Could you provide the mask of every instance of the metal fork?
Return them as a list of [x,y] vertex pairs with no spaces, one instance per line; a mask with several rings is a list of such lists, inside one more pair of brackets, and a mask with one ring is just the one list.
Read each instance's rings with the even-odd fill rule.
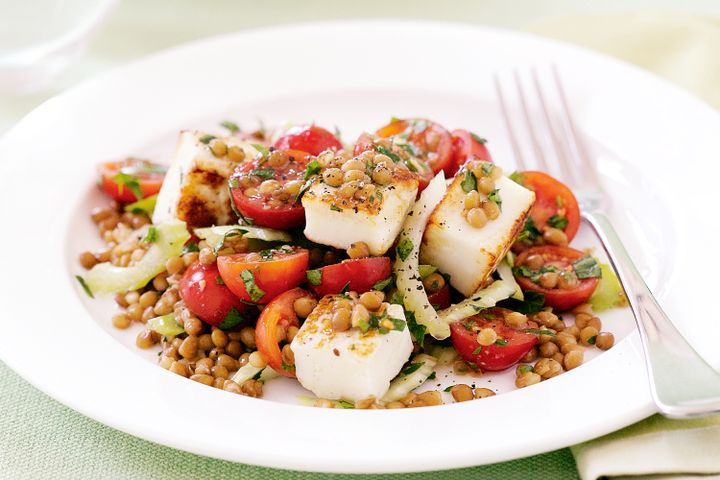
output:
[[[522,125],[527,132],[533,152],[540,169],[552,174],[550,158],[556,158],[559,169],[559,177],[572,188],[580,204],[582,218],[597,234],[624,289],[639,331],[653,399],[660,413],[671,418],[685,418],[720,413],[720,374],[704,361],[682,336],[669,319],[653,296],[604,212],[610,207],[610,198],[603,190],[589,150],[573,119],[557,68],[553,65],[550,69],[551,82],[558,108],[551,110],[549,90],[544,90],[537,69],[531,69],[528,80],[532,86],[542,119],[538,122],[533,120],[523,82],[519,73],[515,71],[510,86],[517,97],[521,113],[517,122],[513,121],[502,85],[497,74],[494,79],[498,99],[519,170],[528,169],[516,132],[517,126]],[[543,148],[540,135],[548,135],[553,148]]]

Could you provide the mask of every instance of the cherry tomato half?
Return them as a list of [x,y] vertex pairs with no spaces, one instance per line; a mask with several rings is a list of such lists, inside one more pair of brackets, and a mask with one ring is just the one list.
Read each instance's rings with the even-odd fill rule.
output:
[[453,151],[452,162],[445,171],[448,177],[454,176],[457,171],[470,159],[486,161],[493,161],[485,144],[486,140],[466,130],[462,129],[457,129],[452,132]]
[[312,290],[319,296],[340,293],[345,286],[349,285],[347,290],[363,293],[372,289],[375,284],[390,277],[391,273],[391,260],[387,257],[369,257],[365,258],[346,260],[342,262],[320,268],[316,271],[320,281],[319,285],[311,285]]
[[386,138],[398,136],[403,136],[414,152],[416,156],[428,164],[434,173],[449,168],[452,160],[452,139],[450,133],[438,123],[423,119],[411,118],[413,119],[394,119],[387,125],[377,130],[376,134],[381,137]]
[[290,326],[300,327],[299,321],[294,309],[293,305],[296,300],[306,296],[311,297],[310,293],[300,288],[295,288],[281,294],[264,308],[257,322],[255,332],[255,339],[258,350],[267,361],[269,366],[281,375],[291,378],[295,377],[295,365],[284,365],[282,359],[282,353],[277,338],[277,327],[282,326],[286,332]]
[[578,203],[573,193],[566,185],[545,173],[534,171],[526,171],[518,174],[517,179],[522,185],[534,191],[536,196],[536,200],[530,211],[530,217],[538,231],[542,233],[548,228],[556,228],[565,232],[568,242],[572,241],[578,230],[580,222],[580,213]]
[[[573,263],[586,256],[583,252],[568,247],[550,246],[540,246],[531,248],[518,255],[515,261],[515,277],[522,290],[536,291],[545,295],[545,304],[561,311],[571,309],[587,301],[593,293],[599,281],[597,277],[579,279],[573,270]],[[545,281],[540,279],[536,282],[532,278],[519,274],[518,267],[526,267],[526,273],[537,276],[544,272],[554,273],[555,281],[549,278],[545,287],[538,282]]]
[[318,155],[322,152],[328,149],[333,149],[338,150],[343,148],[342,144],[334,134],[324,128],[313,125],[306,125],[304,126],[296,126],[289,129],[275,142],[274,146],[278,149],[289,149],[302,151],[314,155]]
[[279,249],[219,256],[217,262],[220,275],[227,286],[234,294],[246,301],[262,304],[266,304],[280,294],[299,285],[306,277],[305,273],[307,269],[309,258],[308,250],[295,247],[284,247]]
[[[287,229],[301,225],[304,221],[304,210],[301,203],[296,201],[296,197],[303,183],[303,179],[310,156],[308,153],[296,150],[278,150],[271,152],[268,156],[240,164],[229,181],[230,188],[235,206],[245,216],[253,220],[256,225],[279,229]],[[276,182],[275,184],[263,182]]]
[[98,166],[98,171],[100,175],[103,190],[115,200],[121,203],[129,203],[158,193],[161,188],[167,168],[161,165],[146,160],[135,158],[128,158],[121,161],[106,162]]
[[[484,310],[478,314],[450,325],[452,342],[455,349],[463,360],[476,363],[482,370],[491,371],[497,371],[506,369],[519,362],[522,357],[538,342],[538,338],[535,334],[523,332],[510,327],[505,324],[504,317],[512,311],[498,307]],[[484,328],[491,328],[496,332],[498,339],[495,344],[481,347],[477,341],[477,333]]]
[[213,326],[219,326],[233,307],[241,314],[247,307],[239,298],[228,289],[221,277],[216,264],[208,265],[203,264],[198,261],[188,267],[179,284],[181,297],[191,312],[198,316],[203,321]]

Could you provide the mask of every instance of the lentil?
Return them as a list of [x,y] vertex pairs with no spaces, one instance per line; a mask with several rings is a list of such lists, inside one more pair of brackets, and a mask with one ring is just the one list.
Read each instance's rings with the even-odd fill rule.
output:
[[112,322],[113,326],[119,329],[125,329],[129,327],[132,321],[128,315],[123,312],[115,314],[112,318]]
[[136,347],[143,349],[147,349],[153,346],[156,342],[153,335],[153,332],[149,330],[143,330],[137,335],[136,340]]
[[602,350],[607,350],[611,348],[614,344],[614,335],[609,332],[601,332],[597,334],[595,342],[596,347]]
[[562,246],[568,246],[568,240],[567,236],[564,231],[556,228],[547,228],[543,233],[543,239],[548,243],[553,245]]
[[445,280],[443,276],[435,272],[429,275],[422,280],[423,285],[429,293],[433,293],[438,291],[442,289],[445,285]]
[[203,374],[196,374],[198,373],[191,375],[190,378],[192,380],[209,386],[213,385],[214,379],[211,375]]
[[541,376],[531,371],[523,373],[516,378],[515,382],[516,388],[522,388],[539,383],[542,379]]
[[494,391],[487,388],[475,388],[474,393],[474,397],[477,399],[486,398],[491,396],[495,396],[496,394]]
[[579,366],[583,363],[584,355],[583,350],[572,350],[566,354],[564,358],[563,363],[565,370],[571,370]]
[[473,208],[467,211],[466,217],[467,221],[472,227],[479,228],[483,227],[488,221],[487,216],[484,211],[480,208]]
[[595,343],[599,332],[597,329],[591,326],[588,326],[580,331],[580,341],[584,346],[589,346]]
[[185,364],[178,361],[173,361],[173,362],[170,367],[169,370],[174,373],[180,375],[184,377],[188,377],[189,375],[189,371],[186,365]]
[[307,318],[311,313],[317,305],[317,301],[313,298],[308,296],[304,296],[295,300],[293,304],[293,308],[298,317],[303,318]]
[[368,257],[370,254],[368,245],[364,242],[360,241],[358,242],[353,242],[350,246],[347,251],[348,256],[352,259],[363,258]]
[[450,390],[450,392],[456,402],[468,401],[473,399],[473,390],[469,385],[465,384],[458,384],[453,386]]

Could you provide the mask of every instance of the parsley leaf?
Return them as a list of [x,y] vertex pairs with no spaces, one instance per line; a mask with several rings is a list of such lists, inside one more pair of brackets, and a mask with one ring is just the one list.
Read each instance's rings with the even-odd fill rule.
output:
[[478,346],[474,351],[473,349],[472,355],[478,355],[482,350],[482,346]]
[[487,139],[483,138],[472,132],[470,132],[471,137],[477,142],[481,144],[483,144],[487,143]]
[[340,400],[336,403],[342,408],[347,409],[353,409],[355,408],[354,403],[344,400]]
[[394,280],[392,276],[391,276],[387,278],[379,281],[372,286],[373,291],[374,290],[381,290],[383,291],[389,287],[394,284]]
[[303,179],[306,180],[310,179],[311,177],[320,173],[321,169],[321,167],[318,161],[314,159],[307,165],[306,170],[304,174]]
[[400,372],[401,375],[405,375],[405,376],[409,375],[413,373],[423,366],[425,362],[415,362],[411,363]]
[[200,251],[198,244],[194,242],[189,242],[191,243],[186,244],[183,249],[182,252],[183,255],[187,253],[198,252]]
[[[404,301],[402,293],[396,290],[392,295],[390,299],[390,303],[392,304],[403,305]],[[406,312],[406,318],[407,316],[407,312]],[[413,312],[408,312],[411,313]]]
[[503,346],[507,345],[508,341],[507,339],[499,338],[495,341],[495,345],[502,346]]
[[522,330],[522,332],[529,333],[533,333],[539,335],[552,336],[556,336],[556,334],[549,330],[544,329],[528,328],[527,328]]
[[402,261],[405,261],[409,256],[413,250],[414,246],[411,240],[407,238],[403,238],[398,244],[396,248],[397,255],[399,256]]
[[401,158],[396,154],[391,151],[387,148],[383,146],[379,145],[375,145],[374,150],[378,153],[379,153],[383,154],[387,156],[395,163],[401,162]]
[[450,392],[455,385],[452,385],[447,387],[442,391],[446,392]]
[[524,176],[521,172],[515,171],[508,175],[510,179],[516,183],[517,183],[524,186],[525,184],[525,180]]
[[250,175],[258,176],[259,177],[269,179],[273,179],[275,176],[275,171],[271,168],[256,168],[249,172]]
[[251,144],[252,147],[259,152],[260,152],[263,158],[268,156],[270,152],[268,148],[265,145],[261,144]]
[[222,330],[228,330],[240,324],[244,319],[236,308],[232,307],[225,316],[221,323],[217,326]]
[[225,285],[225,283],[220,275],[217,275],[215,279],[217,285]]
[[592,336],[588,338],[587,341],[588,344],[593,345],[596,343],[597,337],[598,336]]
[[199,139],[200,142],[207,145],[208,144],[214,139],[216,138],[216,136],[208,134],[201,136]]
[[488,196],[488,200],[495,202],[498,206],[500,209],[502,206],[502,202],[501,198],[499,194],[499,189],[494,189]]
[[541,237],[541,232],[537,228],[534,223],[531,217],[528,217],[526,221],[523,229],[518,237],[517,241],[523,242],[527,244],[532,244]]
[[234,122],[226,120],[226,121],[221,122],[220,125],[228,130],[232,133],[237,133],[240,129],[238,125]]
[[[405,312],[406,318],[406,323],[411,334],[413,338],[416,342],[422,346],[426,332],[426,326],[417,323],[414,313],[409,310]],[[402,304],[402,301],[399,303]]]
[[602,276],[602,271],[596,260],[592,256],[588,255],[579,259],[572,264],[578,279],[599,278]]
[[470,170],[466,170],[464,177],[461,183],[461,186],[464,192],[469,193],[470,191],[477,190],[477,180],[474,174]]
[[122,195],[125,187],[127,187],[133,194],[136,198],[136,200],[140,200],[144,197],[141,189],[140,184],[137,178],[131,175],[129,175],[123,172],[119,172],[112,177],[113,181],[117,184],[118,188],[118,192]]
[[533,370],[533,367],[530,365],[520,365],[519,367],[518,365],[518,370],[520,373],[524,373],[529,372]]
[[148,230],[146,235],[143,240],[149,243],[153,243],[157,242],[158,238],[158,231],[156,227],[152,226],[150,226]]
[[74,276],[78,281],[85,292],[89,297],[94,299],[94,295],[87,284],[82,276],[78,275]]
[[334,204],[331,204],[330,206],[330,210],[332,211],[341,212],[343,211],[343,209]]
[[404,320],[391,317],[388,317],[393,324],[393,326],[394,330],[401,331],[405,329],[406,325],[406,321]]
[[512,298],[504,300],[498,304],[499,306],[528,315],[538,313],[544,307],[545,301],[544,294],[527,290],[524,294],[524,301],[517,300]]
[[350,281],[348,281],[343,287],[340,292],[340,294],[344,294],[348,292],[350,287]]
[[482,171],[485,176],[490,176],[492,173],[495,167],[493,163],[489,162],[482,162],[481,167]]
[[547,223],[550,227],[555,228],[562,230],[565,230],[569,223],[567,218],[556,214],[551,216],[547,221]]
[[306,272],[306,276],[310,284],[314,286],[320,285],[322,281],[322,270],[318,269],[313,269],[315,270],[307,270]]
[[256,302],[262,298],[266,293],[256,285],[254,276],[253,272],[249,270],[243,270],[240,274],[240,276],[243,281],[246,290],[250,297],[253,302]]

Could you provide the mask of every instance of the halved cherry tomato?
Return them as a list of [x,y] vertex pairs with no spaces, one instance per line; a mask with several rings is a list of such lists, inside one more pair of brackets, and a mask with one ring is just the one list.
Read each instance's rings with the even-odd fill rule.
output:
[[428,164],[434,173],[449,168],[452,160],[452,139],[450,133],[438,123],[423,119],[412,118],[410,119],[394,119],[387,125],[377,130],[376,134],[381,137],[386,138],[398,136],[402,136],[412,148],[416,156]]
[[391,273],[391,263],[389,257],[369,257],[358,259],[352,259],[318,269],[320,280],[320,285],[311,285],[312,290],[320,297],[329,294],[337,294],[348,284],[348,291],[354,291],[358,293],[363,293],[372,289],[375,284],[390,277]]
[[[452,342],[455,349],[463,360],[476,363],[481,369],[488,371],[497,371],[506,369],[519,362],[522,357],[536,345],[538,338],[535,334],[523,332],[510,327],[505,324],[504,317],[512,311],[497,307],[485,310],[478,314],[450,325]],[[498,339],[495,344],[481,347],[477,341],[477,335],[480,330],[486,328],[492,328],[496,332]]]
[[451,301],[450,290],[448,283],[445,283],[443,287],[437,291],[432,293],[428,293],[428,300],[431,305],[439,309],[443,309],[447,308],[451,305]]
[[453,151],[452,162],[445,171],[448,177],[454,176],[461,166],[463,166],[468,160],[472,159],[484,161],[493,161],[488,150],[485,145],[485,140],[464,129],[457,129],[452,132]]
[[299,321],[292,305],[298,299],[312,294],[300,288],[295,288],[281,294],[264,308],[257,322],[255,332],[255,339],[258,350],[267,361],[269,366],[281,375],[292,378],[296,377],[294,365],[283,365],[281,349],[277,339],[277,327],[282,326],[286,331],[291,326],[299,327]]
[[98,171],[101,177],[102,187],[107,194],[120,203],[129,203],[158,193],[162,185],[167,167],[146,160],[135,158],[128,158],[121,161],[106,162],[98,166]]
[[234,294],[246,301],[262,304],[266,304],[281,293],[298,286],[306,277],[305,273],[308,267],[309,255],[308,250],[296,247],[284,247],[279,249],[219,256],[217,262],[220,275],[227,286]]
[[247,307],[240,299],[228,289],[221,277],[216,264],[206,265],[198,261],[188,267],[179,284],[181,297],[189,309],[203,321],[213,326],[219,326],[233,307],[241,314]]
[[313,125],[306,125],[304,126],[296,126],[289,129],[275,142],[274,146],[278,149],[289,149],[302,151],[314,155],[318,155],[322,152],[328,149],[334,149],[338,150],[343,148],[342,144],[334,134],[324,128]]
[[[304,210],[300,202],[296,202],[296,197],[302,183],[310,155],[308,153],[296,150],[277,150],[270,153],[272,161],[265,157],[242,163],[236,169],[229,181],[230,188],[234,203],[238,210],[245,216],[253,220],[256,225],[279,229],[287,229],[301,225],[304,221]],[[262,182],[273,180],[279,182],[279,187],[271,192],[262,193],[259,188]]]
[[517,174],[517,181],[535,192],[536,200],[530,211],[530,217],[538,231],[542,233],[548,228],[557,228],[564,231],[569,243],[574,238],[578,230],[580,222],[580,212],[576,198],[572,192],[566,185],[545,173],[536,171],[527,171]]
[[[435,175],[428,164],[420,158],[412,156],[405,150],[397,145],[393,144],[390,149],[391,153],[404,160],[409,169],[417,176],[419,182],[418,193],[425,189]],[[357,140],[353,150],[353,155],[357,156],[368,150],[374,150],[379,151],[385,147],[378,145],[378,137],[372,135],[367,133],[362,133]]]
[[[571,309],[587,301],[593,293],[599,281],[597,277],[578,279],[573,268],[573,263],[587,255],[582,252],[568,247],[550,246],[540,246],[531,248],[518,255],[515,261],[515,278],[523,291],[531,290],[545,295],[545,304],[561,311]],[[558,281],[554,288],[546,288],[526,276],[519,274],[518,268],[525,266],[531,273],[538,274],[552,270],[557,273]]]

